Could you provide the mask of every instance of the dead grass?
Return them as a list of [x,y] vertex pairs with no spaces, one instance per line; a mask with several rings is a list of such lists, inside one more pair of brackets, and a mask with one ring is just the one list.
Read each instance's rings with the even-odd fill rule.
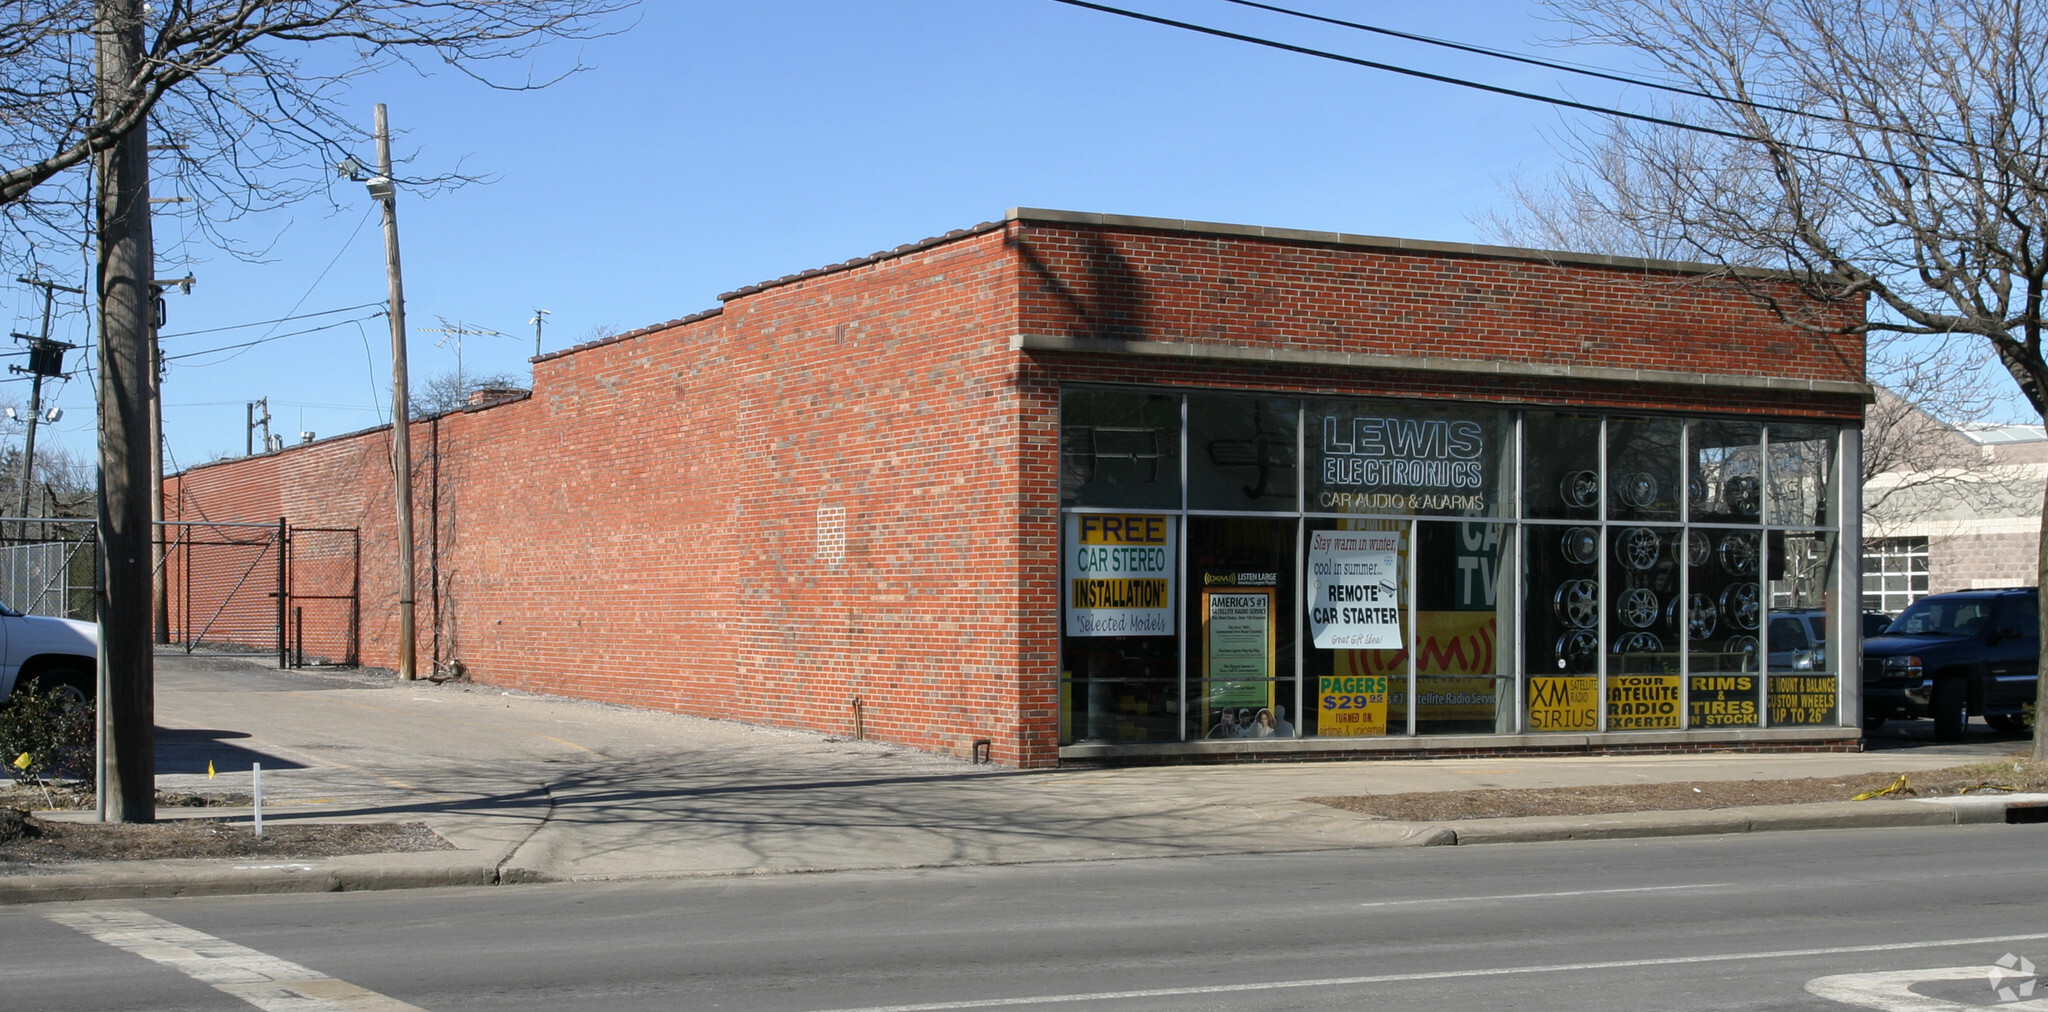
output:
[[[149,824],[79,822],[38,816],[22,809],[86,809],[96,800],[89,793],[53,788],[47,798],[41,789],[14,784],[0,789],[0,874],[43,871],[75,862],[204,858],[231,859],[257,858],[298,859],[374,853],[413,852],[450,849],[450,845],[422,823],[325,823],[268,821],[260,839],[246,820],[230,823],[208,818],[170,818]],[[205,794],[158,792],[158,809],[248,806],[247,794]]]
[[1780,780],[1626,784],[1583,787],[1483,790],[1312,797],[1305,800],[1395,821],[1432,822],[1549,815],[1594,815],[1641,811],[1673,811],[1854,800],[1858,795],[1882,791],[1886,797],[1904,798],[2003,793],[2048,793],[2048,764],[2025,759],[2008,759],[1913,773],[1884,772],[1845,777],[1821,777]]

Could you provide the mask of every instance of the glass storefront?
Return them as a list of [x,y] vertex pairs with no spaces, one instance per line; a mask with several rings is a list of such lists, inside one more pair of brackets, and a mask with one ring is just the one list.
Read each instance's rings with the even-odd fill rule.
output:
[[1839,426],[1572,411],[1522,410],[1356,398],[1313,398],[1068,387],[1061,403],[1062,574],[1061,744],[1254,738],[1321,738],[1839,726],[1840,671],[1827,647],[1842,540],[1835,524]]

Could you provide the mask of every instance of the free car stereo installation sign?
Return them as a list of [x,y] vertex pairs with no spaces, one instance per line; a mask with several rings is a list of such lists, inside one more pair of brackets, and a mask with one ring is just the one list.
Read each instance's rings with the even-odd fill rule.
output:
[[1085,513],[1068,515],[1064,588],[1066,593],[1066,631],[1069,636],[1174,635],[1173,578],[1175,568],[1176,518],[1171,516]]

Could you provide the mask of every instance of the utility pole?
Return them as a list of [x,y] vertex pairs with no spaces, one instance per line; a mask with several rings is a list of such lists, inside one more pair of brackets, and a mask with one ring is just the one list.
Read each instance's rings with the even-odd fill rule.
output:
[[535,358],[541,357],[542,352],[542,329],[545,317],[552,314],[549,310],[536,308],[534,317],[529,321],[535,328]]
[[387,265],[393,363],[392,398],[393,452],[398,557],[399,637],[398,676],[404,680],[416,680],[414,557],[406,333],[399,242],[395,205],[395,192],[385,104],[379,103],[374,107],[377,175],[366,183],[370,194],[381,203]]
[[57,291],[83,295],[83,289],[64,286],[51,282],[22,277],[18,281],[43,288],[45,299],[40,336],[33,339],[18,333],[11,336],[29,341],[29,366],[25,369],[18,366],[11,367],[12,371],[30,373],[32,377],[32,390],[26,429],[21,479],[18,516],[23,518],[19,540],[26,542],[30,536],[27,519],[31,507],[34,482],[34,454],[36,431],[42,410],[40,392],[44,377],[61,376],[63,352],[76,346],[48,339],[54,296]]
[[[146,492],[149,480],[148,399],[151,388],[148,349],[152,255],[146,120],[139,120],[97,157],[98,296],[101,326],[99,345],[100,491],[98,508],[99,688],[99,818],[112,822],[154,822],[154,708],[149,575],[151,530]],[[95,0],[96,83],[94,116],[100,124],[114,123],[132,115],[133,83],[144,60],[144,0]]]
[[260,427],[263,433],[262,445],[266,453],[272,450],[270,428],[271,416],[267,407],[267,397],[246,404],[245,456],[254,456],[256,443],[255,434]]

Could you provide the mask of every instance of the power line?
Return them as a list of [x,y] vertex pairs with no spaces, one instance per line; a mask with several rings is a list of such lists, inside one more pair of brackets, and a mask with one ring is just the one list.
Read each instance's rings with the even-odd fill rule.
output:
[[[356,319],[349,319],[303,330],[281,333],[272,333],[246,342],[174,355],[162,356],[166,362],[175,361],[233,351],[243,351],[272,341],[319,332],[361,322]],[[377,313],[363,319],[372,319],[383,314]]]
[[376,302],[252,322],[227,325],[211,328],[160,335],[159,340],[174,339],[277,324],[376,307],[382,307],[383,302]]
[[1590,67],[1545,59],[1320,15],[1252,0],[1222,0],[1227,3],[1278,14],[1487,57],[1681,95],[1793,115],[1827,119],[1805,111],[1727,97],[1691,88],[1636,78]]
[[[1862,129],[1871,129],[1849,119],[1771,103],[1719,94],[1690,87],[1667,84],[1566,62],[1549,60],[1340,19],[1251,0],[1222,0],[1227,3],[1375,34],[1617,83],[1710,101],[1719,104],[1787,115]],[[1960,145],[1960,141],[1938,134],[1928,134],[1901,128],[1887,128],[1916,138]]]
[[1747,133],[1549,96],[1317,49],[1082,0],[1053,0],[1053,2],[1268,48],[1529,101],[1747,143],[1762,144],[1779,149],[1843,159],[1910,172],[1922,172],[1970,181],[1976,178],[1959,171],[1929,166],[1918,166],[1874,156],[1840,152],[1829,148],[1776,139],[1761,138]]

